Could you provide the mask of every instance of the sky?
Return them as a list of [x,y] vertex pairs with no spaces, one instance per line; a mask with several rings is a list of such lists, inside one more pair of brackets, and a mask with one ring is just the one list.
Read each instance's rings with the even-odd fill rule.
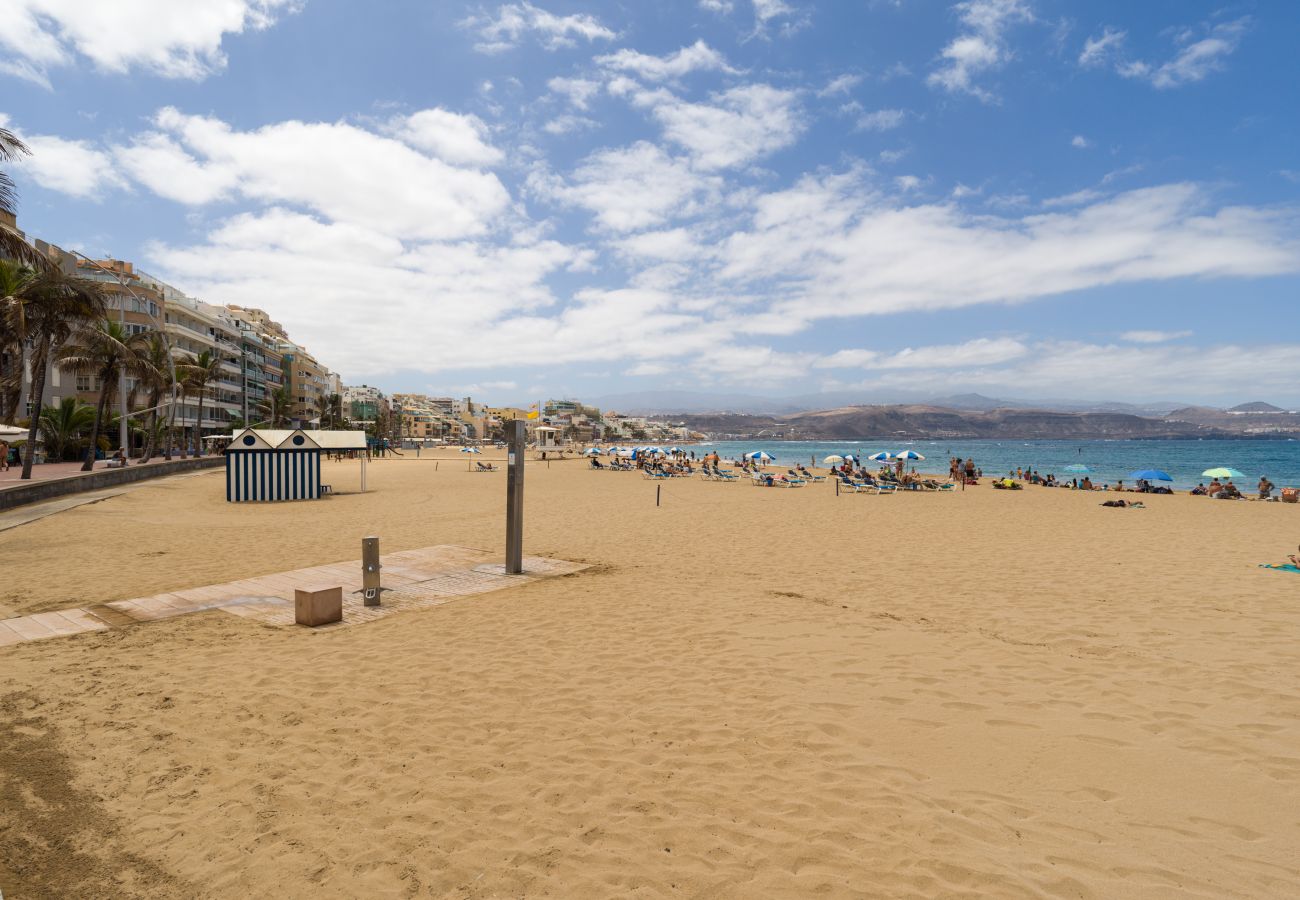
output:
[[1300,4],[1284,0],[1202,3],[1191,0],[836,0],[635,0],[514,2],[291,0],[7,0],[0,18],[0,124],[20,134],[34,153],[16,166],[20,228],[69,249],[126,259],[202,300],[262,307],[347,383],[508,403],[662,390],[788,395],[848,391],[868,402],[919,394],[1228,404],[1257,399],[1300,407]]

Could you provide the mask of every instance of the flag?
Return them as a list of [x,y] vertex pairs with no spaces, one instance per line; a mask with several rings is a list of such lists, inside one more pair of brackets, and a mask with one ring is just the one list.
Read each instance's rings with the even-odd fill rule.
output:
[[527,414],[527,419],[531,420],[538,419],[540,415],[539,408],[539,404],[535,403],[529,407]]

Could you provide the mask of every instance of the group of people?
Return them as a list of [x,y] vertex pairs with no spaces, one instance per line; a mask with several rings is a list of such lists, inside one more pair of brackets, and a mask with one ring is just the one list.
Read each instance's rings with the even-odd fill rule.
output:
[[982,469],[978,468],[972,458],[951,457],[949,476],[950,480],[967,484],[975,484],[983,476]]
[[[1214,499],[1243,499],[1244,495],[1231,479],[1221,482],[1216,476],[1208,485],[1200,484],[1189,493],[1199,496],[1208,496]],[[1276,486],[1264,476],[1261,476],[1257,489],[1259,500],[1271,500]]]

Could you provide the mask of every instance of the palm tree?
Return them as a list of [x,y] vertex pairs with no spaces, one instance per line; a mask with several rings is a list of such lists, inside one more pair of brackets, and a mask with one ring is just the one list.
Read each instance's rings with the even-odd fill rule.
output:
[[82,403],[75,397],[64,397],[57,406],[47,407],[42,412],[39,425],[43,440],[47,448],[51,448],[50,457],[55,461],[62,461],[67,448],[78,441],[93,426],[94,408],[91,404]]
[[[149,412],[148,422],[144,429],[146,438],[142,459],[146,463],[157,450],[159,433],[157,425],[159,418],[158,410],[164,393],[171,388],[171,362],[170,353],[164,337],[159,331],[150,332],[148,340],[141,354],[143,367],[136,389],[132,391],[132,402],[139,390],[147,391],[146,401]],[[165,441],[164,458],[171,460],[171,441]]]
[[343,418],[342,411],[342,399],[340,394],[335,393],[320,396],[316,404],[320,422],[320,428],[327,430],[340,427]]
[[258,405],[258,411],[267,415],[266,420],[260,424],[275,428],[283,427],[288,421],[287,412],[291,405],[291,396],[288,386],[282,386],[270,392],[265,400],[261,401]]
[[202,426],[204,399],[211,384],[217,380],[223,361],[220,356],[209,350],[204,350],[196,355],[191,355],[191,360],[178,367],[178,376],[188,389],[192,389],[198,398],[198,411],[195,434],[196,446],[196,456],[201,456],[203,451],[202,442]]
[[[23,350],[23,341],[19,333],[8,326],[4,318],[0,318],[0,422],[12,424],[17,417],[22,394]],[[31,268],[11,260],[0,258],[0,309],[23,290],[25,286],[36,274]]]
[[[31,264],[40,268],[49,268],[49,262],[25,240],[19,231],[0,219],[0,256]],[[0,128],[0,162],[12,162],[23,156],[30,155],[30,150],[10,131]],[[17,201],[16,189],[12,177],[0,170],[0,214],[16,217]]]
[[82,328],[60,352],[61,368],[79,374],[96,376],[100,381],[100,389],[90,441],[81,471],[89,471],[93,468],[96,448],[106,411],[115,393],[120,374],[140,378],[146,373],[143,359],[150,332],[131,333],[126,324],[102,318]]
[[[53,266],[44,266],[33,273],[14,294],[3,298],[0,317],[9,341],[20,348],[27,345],[31,367],[29,402],[31,409],[29,431],[21,478],[30,479],[46,381],[51,353],[66,342],[77,329],[105,314],[103,291],[96,282],[72,276]],[[18,370],[22,369],[20,351]]]

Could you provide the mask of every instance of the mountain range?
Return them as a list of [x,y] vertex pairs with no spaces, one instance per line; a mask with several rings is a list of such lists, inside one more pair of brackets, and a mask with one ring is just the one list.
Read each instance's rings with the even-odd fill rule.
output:
[[[752,394],[681,391],[647,391],[610,395],[591,399],[591,404],[607,411],[615,411],[628,415],[662,415],[719,413],[785,416],[803,412],[861,406],[913,405],[964,411],[1027,410],[1085,413],[1116,413],[1163,418],[1178,409],[1203,408],[1176,401],[1136,404],[1112,401],[1085,401],[1069,399],[1022,400],[990,397],[975,392],[936,397],[919,393],[898,393],[885,397],[866,398],[859,392],[830,392],[782,397],[770,397]],[[1224,411],[1234,413],[1263,412],[1283,412],[1277,407],[1258,401]]]

